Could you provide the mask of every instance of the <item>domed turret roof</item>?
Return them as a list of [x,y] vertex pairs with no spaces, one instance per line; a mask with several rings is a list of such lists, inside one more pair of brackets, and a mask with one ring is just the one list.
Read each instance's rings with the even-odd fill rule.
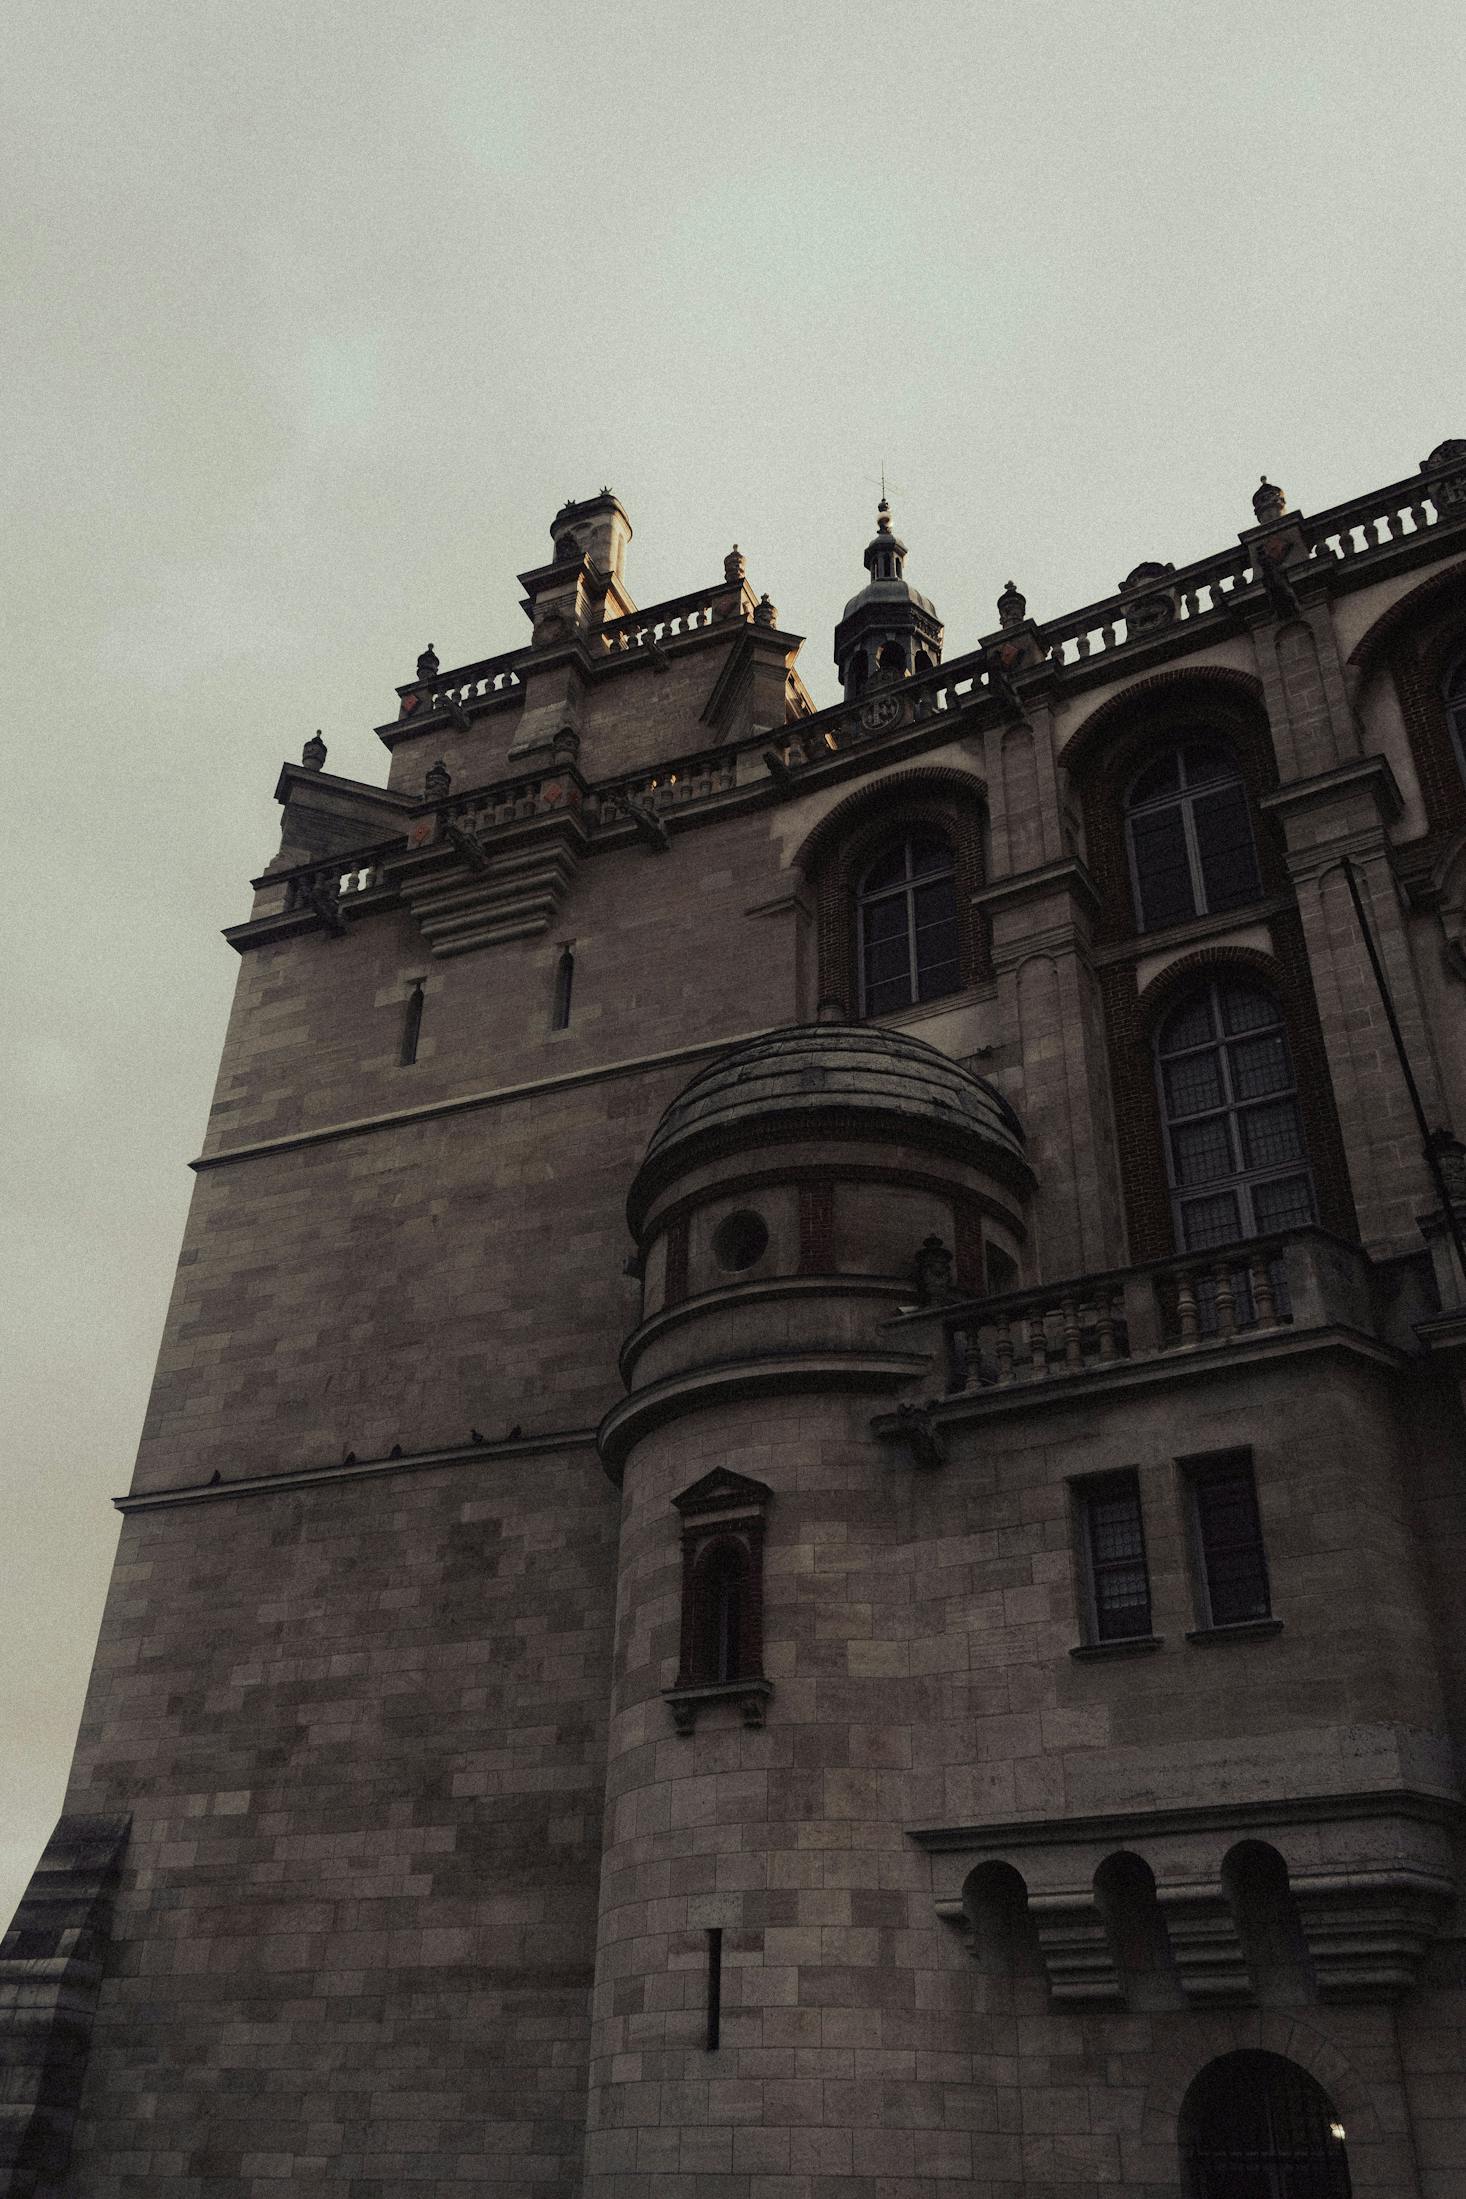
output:
[[882,1026],[814,1023],[786,1027],[734,1049],[700,1072],[667,1108],[653,1134],[627,1204],[634,1228],[660,1185],[712,1149],[765,1142],[771,1135],[878,1139],[934,1145],[971,1156],[1030,1182],[1022,1126],[999,1091],[924,1041]]
[[904,578],[873,580],[848,600],[841,617],[841,626],[862,608],[910,605],[923,611],[935,621],[938,616],[933,603]]

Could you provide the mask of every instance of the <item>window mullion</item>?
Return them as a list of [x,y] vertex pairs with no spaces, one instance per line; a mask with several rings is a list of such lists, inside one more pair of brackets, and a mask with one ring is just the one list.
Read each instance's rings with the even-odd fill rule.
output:
[[1192,800],[1189,794],[1184,793],[1179,806],[1187,851],[1195,915],[1208,913]]

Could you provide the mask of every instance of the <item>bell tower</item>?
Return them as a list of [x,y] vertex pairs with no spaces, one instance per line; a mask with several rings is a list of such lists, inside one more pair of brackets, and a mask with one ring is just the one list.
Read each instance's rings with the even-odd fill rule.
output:
[[904,579],[907,546],[893,531],[889,504],[883,495],[877,511],[877,530],[863,554],[870,580],[847,604],[834,636],[834,655],[846,699],[853,698],[872,685],[929,671],[941,661],[943,626],[932,603]]

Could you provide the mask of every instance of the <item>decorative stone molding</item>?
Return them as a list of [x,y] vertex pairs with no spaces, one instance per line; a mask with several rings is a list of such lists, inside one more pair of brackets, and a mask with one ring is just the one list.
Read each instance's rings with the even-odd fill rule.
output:
[[1228,1859],[1254,1842],[1269,1846],[1282,1864],[1319,1999],[1388,2002],[1410,1986],[1455,1892],[1450,1828],[1463,1814],[1456,1799],[1404,1789],[1231,1805],[1211,1805],[971,1827],[911,1827],[909,1836],[932,1857],[936,1912],[945,1923],[971,1926],[965,1890],[984,1866],[1003,1863],[1021,1875],[1054,2002],[1122,2006],[1125,1988],[1094,1887],[1097,1872],[1118,1852],[1139,1856],[1151,1870],[1176,1978],[1187,2002],[1204,2008],[1249,2004],[1256,1998],[1245,1925]]

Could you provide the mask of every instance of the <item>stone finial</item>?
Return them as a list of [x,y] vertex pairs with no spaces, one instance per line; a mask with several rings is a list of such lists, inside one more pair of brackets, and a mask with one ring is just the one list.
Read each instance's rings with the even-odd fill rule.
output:
[[1282,518],[1288,508],[1284,491],[1262,475],[1258,489],[1253,493],[1252,502],[1257,524],[1262,525],[1274,524]]
[[430,681],[436,678],[440,667],[440,661],[431,643],[417,658],[417,676],[420,681]]
[[1121,583],[1121,593],[1139,592],[1153,587],[1174,571],[1174,564],[1155,561],[1143,561],[1135,566]]
[[313,771],[319,771],[323,768],[327,754],[327,746],[318,728],[313,736],[306,741],[302,750],[301,761],[304,768]]
[[754,612],[754,622],[767,627],[776,627],[778,622],[778,613],[768,594],[763,593]]
[[1421,463],[1421,472],[1429,474],[1451,471],[1466,464],[1466,439],[1452,438],[1439,443]]
[[725,579],[729,585],[740,585],[746,575],[746,562],[735,542],[730,551],[724,558],[723,567]]
[[[1427,1142],[1453,1204],[1466,1204],[1466,1147],[1447,1129],[1439,1128],[1431,1131]],[[1466,445],[1462,445],[1462,455],[1466,458]]]
[[952,1295],[953,1256],[936,1235],[928,1235],[915,1255],[914,1268],[919,1303],[926,1305],[943,1302]]
[[1015,582],[1009,578],[996,605],[1001,630],[1010,630],[1021,625],[1025,620],[1027,608],[1027,599],[1018,589]]
[[428,769],[425,775],[424,788],[426,800],[440,802],[447,798],[451,785],[451,774],[440,757]]
[[580,748],[580,735],[573,726],[566,724],[557,729],[552,740],[552,754],[556,762],[572,765],[576,762]]

